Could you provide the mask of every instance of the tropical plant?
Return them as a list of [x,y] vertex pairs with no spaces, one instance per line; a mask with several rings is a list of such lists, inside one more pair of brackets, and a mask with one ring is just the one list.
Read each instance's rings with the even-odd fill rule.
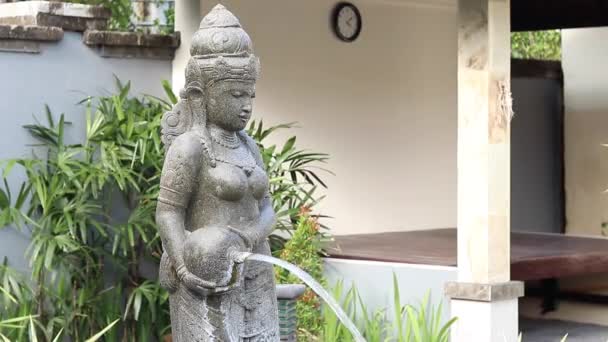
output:
[[[456,318],[443,323],[442,318],[443,311],[441,302],[437,307],[431,303],[428,292],[418,306],[402,305],[397,277],[393,273],[393,320],[388,318],[387,309],[381,309],[370,313],[354,286],[344,293],[344,287],[341,281],[334,286],[333,295],[337,299],[353,321],[357,323],[358,327],[368,342],[394,341],[399,342],[448,342],[451,325],[455,324]],[[332,310],[324,305],[323,310],[323,341],[330,341],[349,342],[354,340],[346,328],[341,324]]]
[[68,0],[65,2],[81,3],[91,5],[99,5],[111,10],[111,16],[108,23],[108,29],[119,31],[132,31],[134,27],[131,22],[133,14],[133,9],[131,0]]
[[[136,17],[136,13],[133,8],[133,0],[66,0],[69,2],[80,3],[92,5],[99,5],[111,11],[111,15],[108,22],[108,29],[115,31],[135,31],[137,28],[133,21]],[[167,22],[161,23],[158,18],[154,19],[153,26],[158,33],[163,34],[170,34],[174,32],[175,16],[174,8],[171,6],[162,11]],[[166,3],[166,0],[152,0],[147,2],[158,7]],[[148,5],[142,2],[141,5]]]
[[511,38],[511,44],[512,56],[513,58],[547,60],[561,60],[561,30],[550,30],[548,31],[540,31],[518,32],[512,33]]
[[[168,83],[164,82],[168,100],[146,96],[139,98],[129,97],[130,84],[117,81],[117,92],[108,96],[88,97],[80,103],[86,108],[86,133],[83,143],[74,144],[66,142],[65,133],[70,124],[61,114],[57,120],[46,107],[46,122],[24,126],[38,142],[33,157],[8,160],[3,163],[4,190],[0,188],[0,227],[14,224],[29,231],[31,242],[28,252],[31,263],[31,279],[25,279],[4,264],[0,270],[0,304],[0,320],[9,323],[0,326],[0,333],[13,341],[32,340],[27,335],[32,333],[40,340],[49,341],[66,336],[77,342],[103,331],[106,341],[129,340],[158,340],[169,333],[168,295],[153,278],[146,277],[146,264],[156,267],[163,249],[153,220],[164,153],[160,138],[160,118],[177,100]],[[313,194],[318,184],[324,184],[310,168],[326,160],[325,155],[297,150],[294,137],[282,147],[265,147],[261,140],[280,128],[291,127],[286,125],[264,129],[261,123],[252,125],[270,171],[272,196],[280,218],[278,227],[283,231],[293,230],[300,205],[314,205],[318,199]],[[11,193],[5,179],[17,165],[24,170],[26,179],[18,191]],[[18,317],[27,317],[32,323],[26,328],[11,323]],[[285,238],[275,238],[274,248],[281,248]],[[104,329],[115,321],[116,327]]]
[[[143,263],[160,259],[161,248],[153,218],[158,190],[158,179],[162,163],[162,146],[158,134],[161,114],[167,106],[157,100],[128,98],[130,85],[117,82],[119,93],[107,97],[87,98],[82,102],[86,108],[86,138],[82,144],[68,144],[65,139],[65,131],[69,124],[61,114],[56,121],[47,107],[45,124],[38,123],[24,127],[40,142],[33,157],[7,161],[4,170],[5,177],[15,165],[20,165],[27,175],[16,199],[29,203],[28,207],[17,222],[30,231],[31,243],[28,252],[31,262],[33,288],[23,284],[10,287],[14,291],[28,294],[19,299],[20,307],[34,317],[36,335],[49,342],[58,331],[77,340],[90,336],[122,316],[121,328],[123,337],[136,336],[145,340],[164,336],[168,329],[167,295],[157,283],[146,280],[140,269]],[[106,335],[107,340],[117,340],[119,333],[115,328]],[[11,334],[18,340],[22,338],[17,330]],[[14,219],[19,210],[12,209]],[[119,213],[116,208],[127,208]],[[115,279],[107,279],[110,273]]]
[[272,134],[285,129],[293,129],[296,125],[292,123],[278,125],[265,128],[262,121],[253,121],[248,129],[248,133],[258,144],[270,181],[270,192],[277,217],[277,222],[275,226],[275,232],[270,237],[271,246],[274,254],[278,255],[283,248],[284,244],[298,225],[302,208],[312,212],[318,203],[325,196],[317,195],[319,187],[326,188],[326,184],[319,173],[332,174],[326,169],[320,166],[328,161],[328,154],[300,149],[296,147],[296,136],[291,136],[281,147],[274,144],[268,144],[267,141]]
[[[297,227],[292,237],[285,245],[279,256],[280,258],[297,266],[308,273],[314,278],[322,284],[325,284],[323,273],[323,262],[321,257],[322,243],[324,237],[320,230],[320,226],[316,217],[310,216],[310,210],[305,207],[300,212]],[[321,302],[319,298],[311,289],[307,288],[296,304],[296,310],[298,319],[297,326],[300,340],[305,340],[309,336],[317,336],[321,331],[322,322],[321,309],[320,311]],[[280,268],[275,268],[276,278],[278,283],[287,284],[301,284],[301,280],[284,269]]]

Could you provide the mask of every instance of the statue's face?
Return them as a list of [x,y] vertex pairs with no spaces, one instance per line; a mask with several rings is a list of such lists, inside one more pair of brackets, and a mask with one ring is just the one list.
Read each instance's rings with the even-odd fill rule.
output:
[[239,131],[244,129],[247,125],[252,113],[252,101],[255,96],[255,85],[253,82],[235,81],[228,80],[215,83],[207,90],[208,103],[207,112],[209,122],[229,131]]

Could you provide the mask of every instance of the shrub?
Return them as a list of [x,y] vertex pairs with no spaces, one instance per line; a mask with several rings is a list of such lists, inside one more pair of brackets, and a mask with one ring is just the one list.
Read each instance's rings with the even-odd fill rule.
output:
[[[285,244],[285,248],[280,252],[280,258],[297,266],[308,273],[323,285],[325,284],[323,276],[323,262],[320,253],[322,246],[323,235],[320,231],[320,226],[315,217],[311,217],[309,209],[303,208],[300,213],[299,220],[295,231],[291,239]],[[298,328],[300,339],[303,340],[310,336],[315,336],[319,334],[321,330],[321,312],[320,308],[321,302],[318,296],[308,287],[303,295],[297,302],[296,307],[298,322]],[[279,268],[275,268],[277,281],[283,284],[302,284],[301,280],[284,269]]]
[[548,31],[540,31],[518,32],[512,33],[511,40],[512,58],[546,60],[561,60],[561,30],[550,30]]

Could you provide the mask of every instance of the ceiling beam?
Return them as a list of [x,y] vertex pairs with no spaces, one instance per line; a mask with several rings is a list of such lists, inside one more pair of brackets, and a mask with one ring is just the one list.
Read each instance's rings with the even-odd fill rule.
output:
[[512,31],[525,31],[557,29],[608,26],[608,0],[511,0],[511,21]]

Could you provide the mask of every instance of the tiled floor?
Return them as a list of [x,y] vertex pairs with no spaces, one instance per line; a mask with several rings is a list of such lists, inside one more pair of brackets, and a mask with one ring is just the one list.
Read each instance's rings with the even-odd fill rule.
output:
[[567,342],[604,342],[608,341],[608,327],[588,324],[584,324],[572,322],[553,320],[523,319],[520,320],[520,329],[523,333],[523,337],[522,342],[558,342],[562,339],[564,335],[568,334]]

